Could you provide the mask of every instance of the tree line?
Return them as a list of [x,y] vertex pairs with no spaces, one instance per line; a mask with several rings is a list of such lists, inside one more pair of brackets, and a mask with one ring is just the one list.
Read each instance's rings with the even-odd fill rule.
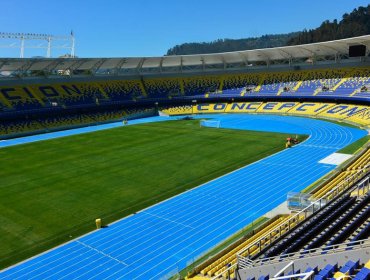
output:
[[332,21],[326,20],[317,28],[284,34],[266,35],[259,37],[240,39],[219,39],[211,42],[193,43],[186,43],[179,45],[177,45],[167,51],[167,55],[178,55],[199,54],[225,52],[277,47],[291,45],[295,45],[313,43],[347,38],[370,34],[370,4],[366,7],[359,7],[355,9],[350,13],[345,13],[340,21],[336,19]]

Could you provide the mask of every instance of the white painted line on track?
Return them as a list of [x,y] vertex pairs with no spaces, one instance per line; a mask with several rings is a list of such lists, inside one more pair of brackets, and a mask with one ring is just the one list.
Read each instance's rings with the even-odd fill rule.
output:
[[187,225],[174,221],[171,220],[157,215],[146,212],[143,212],[144,214],[152,216],[162,220],[168,221],[172,223],[174,223],[178,225],[180,225],[184,227],[190,228],[191,229],[195,229],[192,227]]
[[112,257],[112,256],[101,251],[82,242],[78,240],[76,242],[85,247],[91,250],[93,250],[104,256],[109,258],[117,262],[126,266],[130,266],[129,265],[122,261],[116,258]]

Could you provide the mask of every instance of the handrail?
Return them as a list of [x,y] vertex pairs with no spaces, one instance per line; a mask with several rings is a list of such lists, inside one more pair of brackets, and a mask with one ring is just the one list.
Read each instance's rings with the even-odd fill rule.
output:
[[231,271],[234,272],[238,265],[237,263],[233,265],[229,267],[228,267],[220,272],[220,273],[212,278],[211,279],[211,280],[215,280],[220,278],[221,277],[225,274],[230,274]]
[[320,256],[324,250],[328,254],[332,254],[345,251],[349,248],[354,249],[359,249],[370,248],[370,238],[366,239],[354,241],[328,246],[324,248],[320,247],[307,250],[301,250],[296,252],[290,253],[285,254],[262,259],[258,259],[253,262],[252,266],[244,266],[243,264],[244,258],[250,262],[251,260],[245,257],[240,257],[241,261],[238,264],[239,268],[250,268],[268,264],[280,263],[285,260],[289,261],[293,261],[296,259],[300,259],[303,255],[306,257]]

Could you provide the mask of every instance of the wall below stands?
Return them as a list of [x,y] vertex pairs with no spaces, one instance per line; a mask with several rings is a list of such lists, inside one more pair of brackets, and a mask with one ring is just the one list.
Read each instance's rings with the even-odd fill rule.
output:
[[365,127],[369,127],[370,123],[370,107],[368,106],[344,104],[326,103],[302,102],[267,102],[255,101],[257,102],[209,103],[170,107],[162,110],[165,114],[174,115],[214,113],[250,113],[273,114],[283,114],[312,117],[325,118],[351,123]]

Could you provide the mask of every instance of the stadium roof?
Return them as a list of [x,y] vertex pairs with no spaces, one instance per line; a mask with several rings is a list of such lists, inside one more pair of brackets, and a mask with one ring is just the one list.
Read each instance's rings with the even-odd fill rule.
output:
[[111,58],[26,58],[22,59],[14,58],[0,58],[0,74],[7,75],[14,73],[24,74],[30,71],[60,72],[67,71],[72,73],[78,71],[90,71],[93,75],[94,73],[105,74],[113,74],[136,71],[138,73],[153,69],[160,72],[175,68],[180,69],[194,68],[205,69],[211,68],[216,66],[227,69],[231,65],[239,64],[247,66],[259,62],[269,62],[285,60],[302,59],[317,57],[333,56],[337,57],[342,56],[348,56],[349,46],[354,45],[366,45],[368,56],[370,48],[370,35],[363,36],[339,40],[317,43],[301,45],[240,51],[210,54],[188,55],[153,57],[133,57]]

